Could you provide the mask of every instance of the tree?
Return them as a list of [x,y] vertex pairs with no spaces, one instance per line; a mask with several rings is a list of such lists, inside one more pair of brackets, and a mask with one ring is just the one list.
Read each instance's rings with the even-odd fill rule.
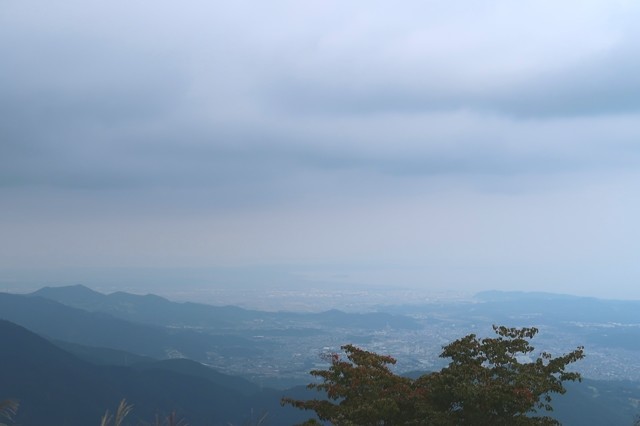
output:
[[534,350],[529,341],[539,332],[536,328],[510,328],[493,326],[497,337],[480,339],[473,333],[444,346],[441,357],[451,359],[449,365],[440,371],[426,374],[415,380],[393,374],[387,366],[395,364],[395,359],[363,350],[351,345],[342,346],[348,360],[335,353],[329,356],[331,364],[327,370],[314,370],[310,374],[321,379],[322,383],[312,383],[308,387],[326,393],[326,398],[304,401],[285,398],[281,402],[302,409],[315,411],[319,419],[341,426],[346,425],[551,425],[560,424],[549,416],[537,416],[538,410],[552,411],[551,393],[566,393],[562,382],[580,380],[579,373],[565,371],[568,365],[584,357],[583,348],[579,347],[570,353],[556,358],[547,353],[542,353],[532,362],[519,362],[522,356],[531,354]]
[[286,398],[282,400],[283,405],[289,404],[301,409],[314,410],[320,419],[338,425],[406,424],[409,420],[407,416],[411,408],[414,390],[411,379],[393,374],[387,365],[397,363],[394,358],[377,354],[363,350],[352,345],[346,345],[341,348],[346,354],[348,360],[344,360],[337,354],[327,355],[332,366],[327,370],[313,370],[310,374],[322,379],[323,383],[311,383],[308,388],[326,392],[327,399],[303,401]]
[[535,350],[529,341],[539,332],[536,328],[510,328],[493,326],[498,337],[479,339],[473,334],[461,338],[444,347],[441,357],[452,359],[450,364],[439,372],[418,378],[418,386],[425,386],[431,390],[431,401],[436,411],[445,413],[456,424],[497,425],[560,424],[555,420],[547,416],[536,417],[538,410],[552,411],[551,393],[566,393],[563,382],[581,380],[579,373],[565,371],[568,365],[584,357],[583,347],[579,347],[570,353],[556,358],[544,351],[534,362],[520,362],[519,357],[530,354]]

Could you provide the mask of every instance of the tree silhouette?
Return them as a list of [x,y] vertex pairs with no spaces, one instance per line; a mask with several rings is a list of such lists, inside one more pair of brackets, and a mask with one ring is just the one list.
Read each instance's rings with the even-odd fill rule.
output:
[[568,354],[555,358],[543,352],[533,362],[520,362],[522,356],[531,354],[534,350],[529,341],[539,332],[536,328],[512,328],[493,326],[497,337],[480,339],[473,333],[444,346],[441,357],[451,359],[449,365],[438,372],[428,373],[414,380],[394,374],[388,367],[396,362],[394,358],[369,352],[351,345],[342,346],[346,359],[337,354],[329,355],[330,367],[326,370],[314,370],[310,374],[323,380],[307,386],[326,394],[324,399],[300,400],[285,398],[281,402],[301,409],[314,411],[320,420],[328,421],[336,425],[422,425],[426,424],[445,425],[555,425],[560,423],[548,416],[537,416],[538,410],[551,411],[551,393],[566,393],[562,382],[580,380],[580,374],[565,370],[568,365],[584,357],[583,347],[579,347]]

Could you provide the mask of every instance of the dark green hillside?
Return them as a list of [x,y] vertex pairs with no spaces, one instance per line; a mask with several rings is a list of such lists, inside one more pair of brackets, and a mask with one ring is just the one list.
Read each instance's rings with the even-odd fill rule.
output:
[[170,371],[192,377],[199,377],[234,390],[246,395],[252,395],[257,393],[261,390],[259,386],[243,378],[225,374],[219,372],[200,363],[187,359],[172,359],[168,360],[143,362],[132,365],[133,369],[141,371],[157,370]]
[[253,387],[240,391],[216,382],[219,378],[227,384],[238,386],[243,382],[214,374],[198,377],[192,374],[181,374],[178,370],[194,373],[198,370],[192,365],[164,365],[160,362],[157,369],[150,366],[138,368],[99,366],[83,361],[57,347],[48,341],[21,327],[7,321],[0,321],[0,338],[4,344],[0,355],[0,399],[17,398],[21,403],[16,422],[23,425],[35,426],[46,425],[69,426],[97,424],[105,409],[115,407],[120,399],[124,398],[135,407],[134,415],[130,416],[131,424],[137,424],[136,419],[152,419],[156,413],[166,413],[175,410],[195,425],[225,425],[229,422],[240,424],[252,413],[269,412],[271,421],[266,424],[291,424],[301,419],[300,413],[279,407],[280,392],[268,391],[252,394]]
[[52,343],[64,350],[83,360],[94,364],[101,365],[128,366],[139,363],[152,362],[157,360],[153,358],[139,355],[133,353],[109,348],[88,346],[75,343],[66,342],[58,340],[53,340]]
[[311,398],[316,396],[316,392],[308,390],[305,386],[295,386],[291,388],[284,387],[276,389],[264,388],[241,377],[224,374],[197,362],[187,359],[156,360],[121,351],[114,350],[107,348],[97,348],[57,341],[55,344],[76,356],[91,363],[101,365],[126,365],[138,370],[160,370],[171,371],[185,375],[204,378],[215,384],[235,390],[248,397],[250,407],[261,407],[268,413],[270,418],[278,418],[301,415],[298,413],[293,413],[288,408],[284,409],[280,406],[280,400],[284,394],[291,395],[301,398]]
[[206,359],[206,352],[213,352],[225,355],[237,353],[254,354],[262,350],[254,343],[240,336],[214,335],[206,335],[192,330],[174,329],[130,322],[104,313],[87,311],[67,306],[54,301],[38,297],[0,293],[0,318],[17,323],[49,338],[96,347],[106,347],[161,359],[166,358],[171,354],[178,354],[193,359]]
[[241,377],[229,375],[219,372],[198,362],[187,359],[177,359],[159,360],[148,357],[141,356],[128,352],[106,348],[99,348],[59,341],[52,341],[55,345],[77,357],[85,361],[98,365],[127,366],[140,371],[155,370],[171,371],[189,376],[205,378],[210,381],[248,395],[261,391],[259,386]]

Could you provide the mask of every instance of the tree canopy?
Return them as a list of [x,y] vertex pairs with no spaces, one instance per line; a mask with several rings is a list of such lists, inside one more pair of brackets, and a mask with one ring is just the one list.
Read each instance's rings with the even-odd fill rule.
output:
[[563,382],[581,380],[579,373],[565,370],[568,365],[584,357],[583,347],[579,347],[567,354],[557,357],[543,351],[532,362],[522,362],[526,355],[529,360],[534,348],[529,342],[539,331],[535,328],[512,328],[493,326],[497,337],[480,339],[474,334],[470,334],[445,346],[440,356],[451,359],[449,365],[440,371],[425,374],[414,380],[393,373],[389,367],[397,362],[394,358],[367,351],[352,345],[342,346],[346,359],[338,354],[327,355],[331,365],[325,370],[314,370],[310,373],[322,381],[307,386],[325,394],[324,398],[308,400],[283,399],[282,403],[291,405],[301,409],[314,411],[319,419],[339,426],[366,425],[558,425],[555,419],[537,412],[552,412],[551,393],[566,393]]

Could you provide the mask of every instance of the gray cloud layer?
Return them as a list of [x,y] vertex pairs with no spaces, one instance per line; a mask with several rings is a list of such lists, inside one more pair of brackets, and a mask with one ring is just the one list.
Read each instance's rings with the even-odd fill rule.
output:
[[[635,248],[620,229],[637,206],[628,199],[638,188],[640,95],[638,5],[634,2],[427,2],[385,3],[316,1],[302,3],[283,0],[266,4],[255,2],[91,2],[69,1],[56,5],[42,1],[4,2],[0,7],[0,187],[3,197],[0,224],[14,236],[53,248],[60,239],[49,232],[67,216],[84,223],[99,222],[104,229],[131,228],[144,216],[159,222],[141,232],[140,241],[166,231],[182,242],[176,245],[203,266],[218,262],[203,254],[206,249],[232,263],[335,259],[336,244],[344,261],[381,262],[386,244],[417,263],[440,264],[440,254],[454,265],[473,263],[473,252],[487,246],[488,264],[497,264],[515,240],[495,238],[501,224],[490,218],[512,210],[511,234],[534,241],[542,230],[556,229],[560,246],[570,251],[580,231],[589,235],[615,215],[618,225],[599,237],[605,247]],[[128,243],[127,235],[105,252],[93,251],[80,234],[104,240],[104,232],[68,225],[69,238],[84,249],[72,249],[49,263],[68,265],[79,252],[88,264],[103,255],[106,264],[185,263],[176,251],[161,244]],[[538,206],[561,204],[561,218],[574,217],[579,226],[567,233],[559,232],[554,218]],[[188,219],[222,235],[217,242],[179,225]],[[26,244],[4,266],[24,265],[33,260]],[[536,253],[526,250],[508,261],[513,266]],[[367,226],[359,226],[368,209],[380,211]],[[470,226],[460,211],[481,211]],[[412,208],[436,225],[424,228],[419,215],[406,211]],[[314,250],[304,246],[302,235],[316,242]],[[35,258],[47,264],[49,251],[44,250]],[[576,248],[587,260],[603,253],[590,254]],[[543,222],[530,227],[542,211]],[[35,234],[26,236],[29,219]],[[3,249],[10,254],[11,239]]]

